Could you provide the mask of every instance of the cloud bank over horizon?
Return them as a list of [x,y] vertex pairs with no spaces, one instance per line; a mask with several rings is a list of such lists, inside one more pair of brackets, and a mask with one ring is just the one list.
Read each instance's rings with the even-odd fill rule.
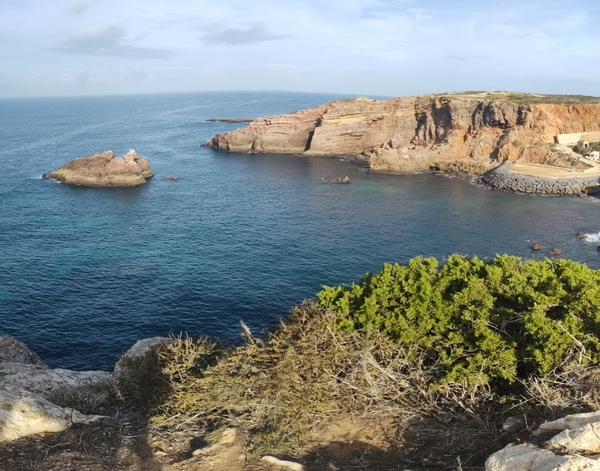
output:
[[600,95],[600,5],[590,0],[559,1],[493,2],[422,0],[291,0],[287,2],[226,0],[217,3],[204,0],[148,0],[142,4],[131,0],[27,0],[5,0],[0,6],[0,97],[83,95],[222,90],[292,90],[379,96],[395,96],[469,90],[505,90],[547,93]]

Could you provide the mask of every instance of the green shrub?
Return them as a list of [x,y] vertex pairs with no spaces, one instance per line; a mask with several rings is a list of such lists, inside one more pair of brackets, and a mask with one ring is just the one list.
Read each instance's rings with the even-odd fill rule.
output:
[[547,377],[557,373],[567,365],[592,363],[600,360],[600,342],[597,336],[600,326],[600,274],[576,262],[565,260],[524,261],[514,256],[500,255],[489,261],[452,255],[441,268],[435,259],[419,257],[411,260],[407,265],[386,264],[378,274],[368,274],[356,285],[324,288],[317,296],[319,304],[338,313],[333,328],[344,332],[357,331],[368,337],[375,329],[401,345],[416,346],[415,356],[424,354],[424,367],[434,373],[433,388],[444,388],[456,383],[472,389],[480,385],[491,385],[503,390],[514,390],[514,386],[533,376]]

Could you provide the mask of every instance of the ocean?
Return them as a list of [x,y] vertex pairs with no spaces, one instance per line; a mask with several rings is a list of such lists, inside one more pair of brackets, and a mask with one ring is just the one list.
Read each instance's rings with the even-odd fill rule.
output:
[[[579,231],[597,235],[600,231],[600,200],[593,198],[535,197],[492,192],[463,179],[434,175],[390,175],[364,172],[364,166],[342,158],[311,158],[289,155],[226,154],[200,146],[216,134],[245,125],[206,121],[211,118],[250,118],[293,111],[343,97],[333,95],[273,92],[216,92],[122,96],[0,100],[0,333],[10,334],[26,344],[52,366],[75,369],[111,369],[119,356],[140,338],[172,334],[205,335],[239,343],[242,319],[256,335],[262,335],[304,299],[313,299],[323,285],[352,284],[369,271],[378,271],[384,262],[406,262],[414,256],[434,256],[442,260],[453,252],[487,258],[504,252],[526,258],[543,258],[553,246],[561,249],[562,256],[600,268],[597,243],[584,244],[575,237]],[[81,156],[110,149],[121,156],[131,149],[148,158],[156,176],[141,187],[122,189],[98,189],[73,187],[42,179],[41,175]],[[348,175],[353,183],[344,185],[323,183],[323,179]],[[540,252],[531,252],[532,238],[544,244]],[[164,180],[164,176],[179,176],[179,180]]]

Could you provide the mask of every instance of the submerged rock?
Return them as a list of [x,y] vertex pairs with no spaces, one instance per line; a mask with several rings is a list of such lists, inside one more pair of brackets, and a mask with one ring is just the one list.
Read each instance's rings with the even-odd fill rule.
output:
[[152,177],[153,173],[146,158],[139,158],[135,150],[130,150],[123,158],[118,157],[111,151],[99,153],[76,159],[51,172],[44,174],[43,178],[56,180],[62,183],[80,186],[99,187],[130,187],[144,184],[148,178]]

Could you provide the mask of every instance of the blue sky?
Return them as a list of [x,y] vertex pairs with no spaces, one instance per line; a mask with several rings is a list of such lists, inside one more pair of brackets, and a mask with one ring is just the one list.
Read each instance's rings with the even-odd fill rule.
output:
[[0,0],[0,97],[84,95],[219,90],[281,90],[327,92],[373,96],[398,96],[465,90],[497,90],[600,95],[600,3],[596,0],[549,1],[391,0]]

